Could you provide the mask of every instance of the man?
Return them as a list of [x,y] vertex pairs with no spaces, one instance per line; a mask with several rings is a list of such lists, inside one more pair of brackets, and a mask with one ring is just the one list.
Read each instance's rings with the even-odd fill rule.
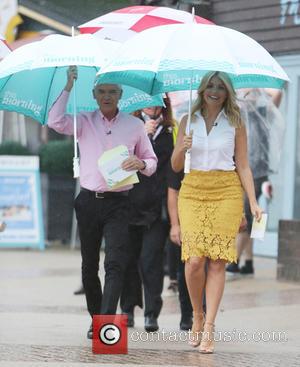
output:
[[166,180],[168,164],[173,150],[173,137],[172,133],[173,121],[169,101],[165,98],[165,107],[157,106],[143,109],[141,116],[145,123],[144,127],[158,160],[156,174],[149,178],[139,174],[140,184],[135,186],[129,195],[130,209],[129,228],[130,242],[132,250],[131,258],[125,273],[125,281],[120,302],[123,312],[128,314],[128,326],[134,326],[134,306],[143,306],[142,297],[142,285],[144,293],[144,327],[147,332],[153,332],[159,329],[158,320],[163,304],[162,296],[164,275],[163,269],[164,249],[169,230],[169,225],[166,213],[166,207],[167,185]]
[[[128,192],[133,185],[125,186],[115,191],[110,191],[102,175],[97,166],[98,159],[105,151],[123,144],[127,146],[130,156],[122,164],[122,169],[129,171],[137,170],[148,177],[156,171],[157,160],[145,131],[142,121],[132,116],[123,113],[118,110],[118,102],[122,94],[120,86],[113,84],[97,84],[92,91],[100,109],[91,112],[78,113],[77,118],[77,132],[80,154],[80,180],[81,190],[75,201],[75,207],[81,244],[82,266],[82,279],[87,301],[87,307],[91,316],[99,314],[115,314],[122,287],[123,277],[129,251],[128,236]],[[75,80],[77,76],[77,69],[74,65],[68,68],[68,76],[66,86],[52,107],[49,113],[48,125],[58,132],[68,135],[73,135],[73,116],[65,114],[66,105]],[[105,258],[104,262],[105,274],[105,281],[103,294],[100,280],[98,276],[101,241],[103,236],[105,240]],[[92,323],[87,335],[90,340],[93,336]]]

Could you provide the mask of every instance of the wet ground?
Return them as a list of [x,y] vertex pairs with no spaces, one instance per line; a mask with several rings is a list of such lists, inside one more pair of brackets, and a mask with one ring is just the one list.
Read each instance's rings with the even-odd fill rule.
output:
[[[80,283],[80,255],[78,250],[72,251],[65,247],[54,247],[42,252],[30,250],[0,250],[0,366],[93,366],[203,366],[207,367],[224,366],[300,366],[300,283],[277,282],[276,277],[276,259],[255,258],[255,277],[241,277],[228,280],[219,315],[216,324],[216,331],[220,341],[216,343],[215,355],[201,355],[197,350],[188,346],[179,327],[180,313],[177,294],[167,289],[169,279],[165,278],[164,305],[159,321],[161,337],[163,332],[167,337],[158,341],[149,340],[143,328],[143,314],[139,308],[135,313],[135,328],[128,331],[129,349],[128,355],[93,355],[90,341],[85,338],[90,321],[86,309],[84,296],[74,296],[73,292]],[[136,335],[140,335],[140,340],[136,341]]]

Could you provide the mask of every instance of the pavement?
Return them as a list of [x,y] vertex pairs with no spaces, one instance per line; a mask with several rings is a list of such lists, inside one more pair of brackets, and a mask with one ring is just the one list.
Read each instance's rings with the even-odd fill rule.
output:
[[276,280],[276,259],[255,257],[255,276],[231,278],[227,280],[225,291],[216,324],[217,341],[214,355],[203,355],[186,343],[186,334],[179,331],[180,312],[179,308],[178,295],[167,289],[169,279],[165,278],[165,286],[163,294],[164,304],[159,320],[160,332],[152,340],[143,328],[143,312],[138,308],[135,312],[135,328],[128,330],[129,349],[127,355],[105,355],[93,354],[90,341],[85,336],[90,323],[84,296],[74,296],[73,291],[80,285],[80,254],[78,250],[71,250],[66,246],[52,246],[41,252],[30,249],[18,250],[0,249],[0,366],[10,367],[49,366],[55,367],[84,366],[190,366],[221,367],[258,366],[300,366],[300,283],[280,282]]

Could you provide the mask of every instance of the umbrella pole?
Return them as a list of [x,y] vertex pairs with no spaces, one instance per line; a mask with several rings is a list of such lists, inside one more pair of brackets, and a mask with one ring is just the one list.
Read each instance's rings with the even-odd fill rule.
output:
[[78,178],[80,174],[79,169],[79,161],[77,143],[77,118],[76,109],[77,111],[76,104],[76,80],[74,80],[73,93],[73,104],[74,108],[73,115],[74,137],[74,148],[73,167],[73,176],[74,178]]
[[[189,135],[191,131],[190,130],[191,117],[191,113],[192,93],[192,77],[191,75],[190,84],[189,95],[188,114],[188,118],[186,128],[186,134]],[[184,172],[185,173],[190,173],[191,157],[191,149],[189,149],[186,153],[185,155]],[[195,9],[193,6],[192,11],[192,21],[195,22]]]
[[[80,170],[78,153],[77,142],[77,114],[76,95],[76,80],[74,80],[73,91],[73,118],[74,138],[74,148],[73,167],[73,177],[77,179],[80,175]],[[72,25],[72,37],[74,37],[74,28]]]
[[[189,135],[190,133],[191,112],[192,93],[192,78],[191,76],[190,83],[189,97],[188,114],[188,118],[186,128],[186,134]],[[191,149],[188,149],[185,155],[184,172],[185,173],[190,173],[191,157]]]

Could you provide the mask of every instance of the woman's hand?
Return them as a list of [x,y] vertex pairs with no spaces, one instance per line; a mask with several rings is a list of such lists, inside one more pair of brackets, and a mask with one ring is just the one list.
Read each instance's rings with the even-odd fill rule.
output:
[[184,151],[187,151],[191,149],[192,147],[193,135],[193,131],[191,131],[189,135],[187,135],[185,134],[183,138],[183,143],[182,147]]
[[147,121],[146,121],[144,125],[147,135],[154,135],[156,131],[157,127],[158,124],[156,120],[152,119],[151,119]]
[[250,203],[250,207],[252,215],[255,217],[258,222],[260,221],[263,213],[263,211],[259,206],[257,202],[253,203]]

